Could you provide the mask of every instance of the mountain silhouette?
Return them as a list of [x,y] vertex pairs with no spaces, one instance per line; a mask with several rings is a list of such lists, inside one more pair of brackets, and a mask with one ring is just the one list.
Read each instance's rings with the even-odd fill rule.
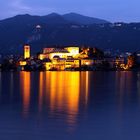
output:
[[111,23],[105,20],[97,19],[84,16],[74,13],[64,14],[66,15],[62,15],[54,13],[44,16],[34,16],[27,14],[23,15],[19,15],[0,21],[0,54],[5,53],[23,53],[23,45],[27,43],[31,45],[31,49],[33,53],[41,51],[44,47],[55,46],[82,46],[87,45],[85,46],[95,47],[103,49],[108,49],[124,51],[134,51],[139,50],[140,42],[140,23],[132,23],[128,24],[124,23]]
[[85,16],[75,13],[71,13],[63,15],[64,19],[68,20],[70,22],[74,23],[87,25],[92,24],[101,24],[108,23],[108,21],[96,18]]

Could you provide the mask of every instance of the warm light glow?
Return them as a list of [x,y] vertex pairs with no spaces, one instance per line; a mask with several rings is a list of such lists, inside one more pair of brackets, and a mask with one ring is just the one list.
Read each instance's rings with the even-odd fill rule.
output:
[[45,68],[46,70],[50,70],[52,66],[52,63],[50,62],[46,62],[45,64]]
[[40,54],[39,57],[40,61],[41,60],[45,59],[45,55],[44,54]]
[[[89,91],[90,84],[89,80],[90,74],[91,73],[87,71],[85,72],[81,72],[80,75],[81,80],[79,81],[81,81],[80,88],[81,90],[80,95],[82,99],[83,103],[85,103],[85,107],[88,103]],[[93,82],[92,84],[94,85]]]
[[54,57],[55,56],[59,56],[59,58],[63,58],[67,59],[68,56],[71,56],[75,58],[78,54],[79,56],[79,48],[77,47],[69,47],[64,49],[68,51],[68,53],[64,52],[65,53],[59,52],[50,53],[52,51],[51,47],[50,49],[44,49],[44,53],[45,52],[49,53],[49,58],[50,59],[52,60]]
[[88,99],[89,89],[89,72],[87,70],[86,75],[85,88],[86,88],[85,97],[86,105],[88,103]]
[[129,66],[124,64],[121,64],[120,67],[121,68],[124,70],[128,70],[129,68]]
[[73,56],[74,57],[79,54],[79,47],[66,47],[68,48],[64,48],[69,52],[69,56]]
[[72,125],[72,126],[76,125],[77,118],[79,107],[79,99],[80,93],[79,89],[80,85],[80,73],[78,72],[72,72],[74,73],[68,72],[47,72],[46,75],[47,83],[49,84],[47,88],[50,90],[50,105],[51,115],[55,115],[56,114],[52,114],[57,110],[58,111],[65,111],[67,115],[67,121],[70,126]]
[[42,110],[43,100],[43,91],[44,83],[43,79],[44,75],[43,77],[43,72],[40,72],[39,79],[39,112],[43,111]]
[[89,65],[89,62],[84,63],[87,65]]
[[57,73],[55,72],[49,73],[50,75],[49,74],[50,77],[46,79],[50,79],[48,80],[50,81],[47,80],[47,83],[51,82],[50,83],[50,109],[52,113],[55,109],[56,108],[57,108],[56,104],[57,102],[57,98],[56,100],[57,96],[60,96],[58,95],[57,94]]
[[66,60],[65,63],[65,68],[79,68],[80,66],[80,61],[78,60]]
[[29,45],[25,45],[24,48],[24,59],[26,59],[30,58],[30,46]]
[[24,66],[28,63],[25,61],[21,61],[19,62],[20,66]]
[[79,106],[80,93],[79,88],[80,90],[80,83],[79,85],[80,81],[80,74],[79,72],[75,72],[75,74],[70,75],[68,80],[71,82],[69,83],[70,85],[69,89],[67,89],[67,93],[68,97],[67,95],[68,105],[68,114],[69,112],[68,119],[68,123],[71,125],[75,125],[76,121],[77,118],[76,118],[78,114]]
[[49,56],[49,60],[50,58],[52,60],[55,56],[59,56],[59,58],[65,58],[66,59],[68,55],[69,57],[69,53],[50,53]]
[[55,49],[53,48],[44,48],[43,50],[43,54],[47,54],[53,51]]
[[88,59],[85,59],[81,60],[81,65],[93,65],[93,60]]
[[30,92],[31,82],[30,84],[31,80],[30,82],[31,78],[31,73],[29,72],[21,72],[20,75],[21,89],[23,101],[23,113],[26,118],[29,112],[30,100]]

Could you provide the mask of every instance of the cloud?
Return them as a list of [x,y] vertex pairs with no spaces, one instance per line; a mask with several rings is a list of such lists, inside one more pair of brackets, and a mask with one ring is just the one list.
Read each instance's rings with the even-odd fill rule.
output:
[[12,9],[13,8],[16,10],[23,10],[21,11],[26,10],[32,10],[31,7],[28,6],[23,3],[23,0],[11,0],[14,2],[10,3]]
[[45,15],[52,12],[59,12],[59,10],[57,10],[57,6],[55,5],[56,6],[51,6],[51,5],[46,3],[46,1],[40,0],[36,1],[38,0],[0,0],[0,19],[2,19],[14,16],[20,14],[26,14],[41,15]]
[[2,19],[8,17],[14,16],[18,14],[27,13],[33,10],[32,9],[32,8],[28,6],[23,3],[23,0],[1,0],[0,3],[0,14],[1,12],[0,18]]

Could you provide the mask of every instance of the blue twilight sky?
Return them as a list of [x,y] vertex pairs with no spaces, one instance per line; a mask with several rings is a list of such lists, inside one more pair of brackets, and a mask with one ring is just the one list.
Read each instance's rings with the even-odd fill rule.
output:
[[52,12],[56,12],[62,14],[68,13],[70,12],[74,12],[89,16],[105,19],[113,22],[118,21],[130,22],[134,21],[136,22],[140,22],[140,0],[0,0],[0,19],[1,19],[17,15],[18,14],[24,14],[26,13],[36,15],[44,15],[48,14]]

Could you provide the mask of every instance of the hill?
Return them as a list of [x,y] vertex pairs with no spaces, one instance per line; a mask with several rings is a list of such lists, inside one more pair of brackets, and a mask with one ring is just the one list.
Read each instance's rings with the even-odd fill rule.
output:
[[63,15],[64,19],[65,19],[70,22],[74,23],[87,25],[94,24],[99,24],[110,23],[108,21],[96,18],[85,16],[75,13],[71,13]]
[[[81,46],[85,45],[93,47],[97,47],[103,49],[108,49],[124,51],[134,51],[139,50],[140,46],[140,23],[132,23],[128,24],[124,23],[111,23],[107,22],[103,23],[103,22],[96,23],[90,20],[86,23],[84,18],[90,18],[87,17],[72,13],[64,15],[60,15],[56,13],[54,13],[44,16],[32,16],[27,14],[25,15],[20,15],[0,21],[0,53],[21,53],[25,43],[29,43],[32,47],[32,52],[37,52],[43,49],[42,48],[54,45],[65,46],[70,45],[72,46],[77,45]],[[83,20],[77,20],[73,15],[78,16],[82,18],[83,17]]]

